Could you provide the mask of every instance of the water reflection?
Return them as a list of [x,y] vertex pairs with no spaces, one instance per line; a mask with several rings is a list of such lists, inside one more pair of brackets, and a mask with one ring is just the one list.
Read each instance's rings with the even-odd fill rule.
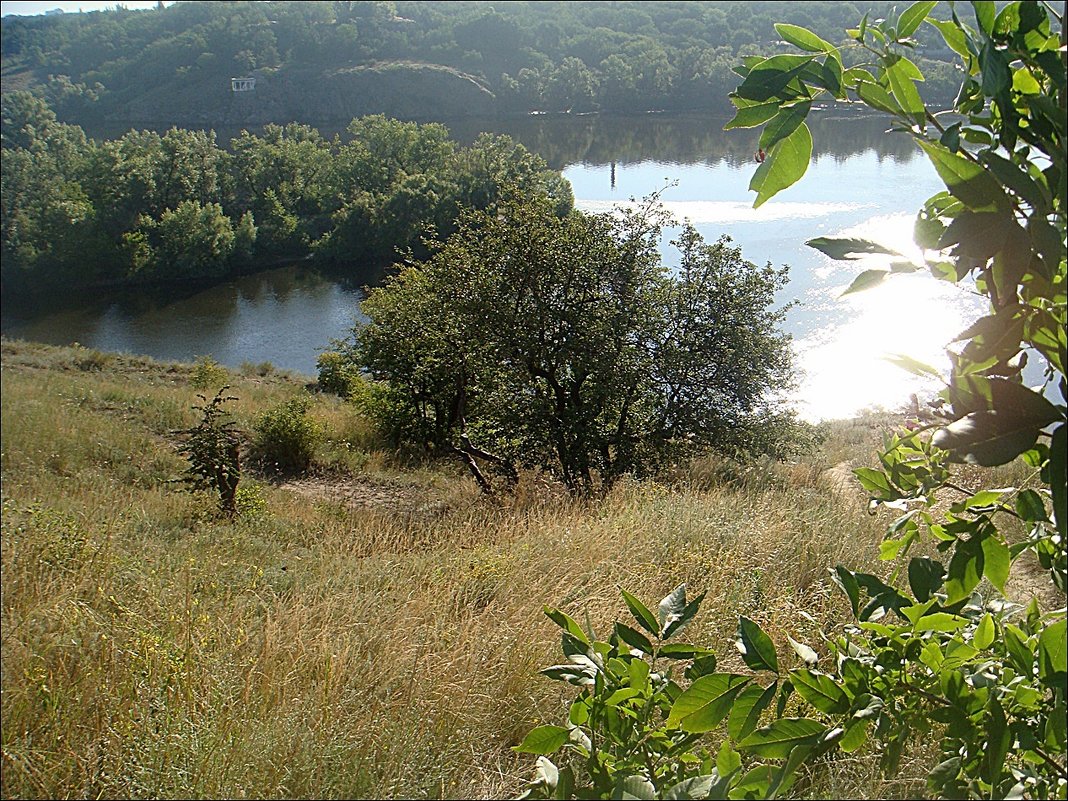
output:
[[330,346],[331,339],[342,337],[359,317],[360,291],[309,269],[292,266],[271,270],[210,287],[187,290],[177,297],[160,294],[127,292],[76,308],[48,312],[4,307],[3,333],[7,336],[60,344],[76,341],[90,347],[150,355],[158,359],[187,361],[206,354],[234,368],[245,362],[271,362],[277,367],[313,375],[317,354]]

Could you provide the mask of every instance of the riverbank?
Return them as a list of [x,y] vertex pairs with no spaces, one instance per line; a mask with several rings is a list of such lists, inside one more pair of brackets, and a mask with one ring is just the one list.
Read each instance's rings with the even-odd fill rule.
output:
[[[260,414],[301,392],[307,379],[270,370],[208,372],[195,365],[5,340],[2,345],[3,451],[3,792],[5,796],[362,797],[509,797],[532,775],[533,762],[510,751],[535,723],[561,721],[567,692],[536,672],[554,661],[558,635],[540,610],[548,603],[603,631],[624,613],[617,586],[656,599],[683,581],[708,595],[689,637],[716,650],[728,670],[737,658],[731,641],[738,613],[753,617],[788,654],[787,633],[819,643],[817,630],[799,611],[830,627],[846,619],[847,605],[832,587],[825,569],[838,561],[880,573],[877,548],[886,520],[870,517],[848,468],[868,464],[890,416],[830,424],[821,450],[791,464],[740,465],[710,459],[676,471],[670,482],[626,482],[601,503],[576,504],[542,476],[525,475],[515,496],[487,502],[458,465],[426,463],[388,449],[354,408],[330,395],[315,394],[309,412],[325,431],[308,474],[284,480],[246,473],[241,512],[234,520],[217,517],[212,499],[169,483],[185,468],[172,432],[196,423],[197,396],[228,382],[238,429],[250,432]],[[890,785],[877,781],[875,756],[862,753],[806,777],[811,796],[878,797],[922,792],[923,776],[905,771]]]

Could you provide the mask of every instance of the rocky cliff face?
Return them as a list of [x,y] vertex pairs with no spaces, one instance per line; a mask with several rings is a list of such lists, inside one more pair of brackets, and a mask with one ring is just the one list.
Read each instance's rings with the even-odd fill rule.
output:
[[168,92],[146,91],[118,103],[117,98],[102,98],[100,106],[110,123],[225,127],[298,121],[313,123],[346,123],[354,117],[379,113],[405,120],[428,120],[469,114],[493,114],[496,96],[471,76],[443,66],[396,62],[376,65],[324,71],[309,70],[255,71],[255,90],[244,92],[231,92],[230,75],[213,75],[191,79]]

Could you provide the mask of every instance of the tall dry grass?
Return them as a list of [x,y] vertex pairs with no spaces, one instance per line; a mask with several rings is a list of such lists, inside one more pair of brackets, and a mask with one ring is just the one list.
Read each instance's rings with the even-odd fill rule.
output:
[[[624,482],[602,503],[574,503],[544,481],[528,476],[512,500],[484,502],[468,479],[450,467],[410,465],[403,471],[350,409],[335,399],[317,397],[312,412],[328,429],[317,495],[280,482],[253,482],[255,502],[233,521],[215,516],[212,500],[166,483],[183,470],[169,432],[194,423],[193,366],[4,341],[2,381],[2,793],[4,797],[508,797],[531,775],[531,762],[510,750],[534,724],[562,720],[570,692],[536,673],[556,660],[557,630],[542,614],[543,605],[558,606],[603,633],[623,614],[619,586],[655,602],[682,581],[709,594],[688,638],[715,648],[728,666],[735,662],[732,638],[738,613],[756,619],[782,645],[786,634],[818,644],[817,624],[844,620],[845,608],[828,581],[827,567],[839,561],[870,568],[884,522],[865,515],[863,499],[822,482],[824,454],[802,463],[747,471],[709,463],[694,466],[671,484]],[[870,757],[830,764],[808,785],[812,794],[907,796],[914,787],[876,780]],[[246,430],[259,412],[300,389],[291,376],[230,375],[236,418]]]

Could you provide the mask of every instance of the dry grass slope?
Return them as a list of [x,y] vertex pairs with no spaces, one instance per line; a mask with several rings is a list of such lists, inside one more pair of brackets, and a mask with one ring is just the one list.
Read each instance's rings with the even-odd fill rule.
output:
[[[625,483],[601,504],[572,503],[543,480],[527,475],[515,499],[494,503],[480,499],[473,483],[450,466],[410,464],[378,446],[368,425],[339,400],[317,395],[311,411],[328,431],[313,475],[295,483],[256,481],[240,517],[219,519],[208,496],[187,494],[168,482],[183,470],[169,432],[195,422],[194,366],[7,341],[3,342],[2,789],[3,797],[508,797],[531,775],[531,762],[509,751],[535,723],[561,720],[567,694],[536,671],[555,661],[557,630],[541,613],[542,605],[558,606],[602,632],[624,612],[618,587],[658,600],[682,580],[709,595],[688,637],[716,648],[728,665],[737,657],[731,643],[738,613],[751,616],[785,646],[787,632],[817,645],[817,628],[800,611],[829,623],[844,620],[845,605],[831,588],[825,568],[839,561],[885,572],[874,559],[885,520],[865,515],[863,498],[826,485],[823,472],[847,458],[869,461],[881,429],[850,424],[805,462],[743,470],[711,461],[682,470],[672,484]],[[797,788],[817,797],[907,797],[918,790],[913,777],[877,781],[871,755],[829,763]],[[228,375],[237,418],[246,431],[260,410],[292,396],[302,386],[295,376]]]

